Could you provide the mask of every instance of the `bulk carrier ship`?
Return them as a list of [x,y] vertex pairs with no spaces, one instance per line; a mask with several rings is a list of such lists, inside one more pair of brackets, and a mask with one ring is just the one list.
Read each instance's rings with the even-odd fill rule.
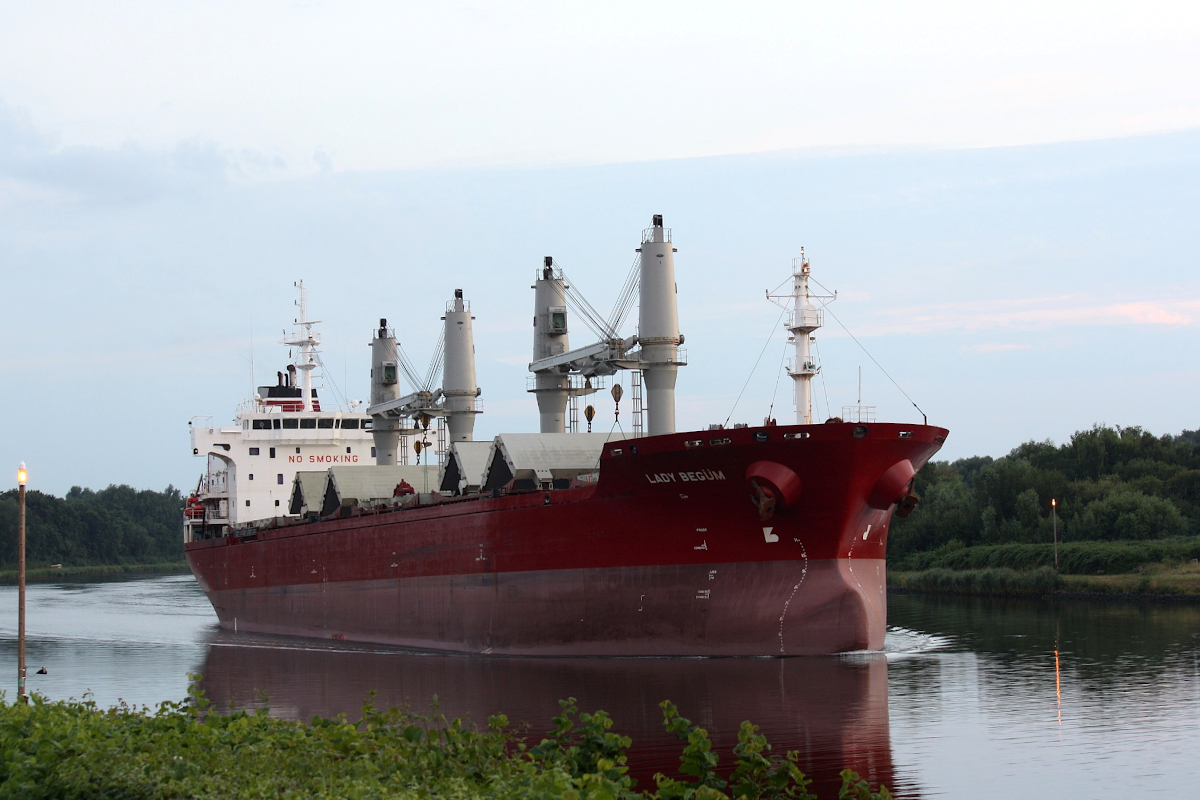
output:
[[[809,350],[823,319],[804,256],[793,263],[786,325],[796,350],[787,367],[795,388],[797,423],[675,431],[676,372],[687,363],[678,321],[672,233],[655,214],[613,314],[605,320],[578,296],[549,256],[536,274],[530,389],[539,404],[540,432],[473,441],[474,420],[480,412],[470,307],[458,290],[443,319],[441,387],[419,380],[384,319],[372,337],[371,402],[365,412],[320,412],[311,383],[316,340],[303,305],[292,347],[299,347],[298,386],[281,373],[227,429],[192,423],[193,453],[209,459],[209,469],[185,511],[185,553],[223,628],[467,653],[552,656],[787,656],[882,648],[886,624],[885,552],[890,517],[913,508],[912,478],[943,444],[947,430],[927,425],[880,423],[861,405],[816,424],[811,382],[819,370]],[[578,403],[622,370],[631,371],[631,432],[597,433],[579,430]],[[288,492],[286,506],[249,486],[266,448],[277,459],[266,474]],[[568,306],[601,335],[595,343],[572,350],[568,337]],[[622,338],[619,325],[637,296],[638,333]],[[426,461],[408,465],[410,440]],[[365,456],[369,445],[374,465],[341,459]],[[414,390],[401,396],[400,375],[406,375]],[[617,408],[624,393],[612,385]]]

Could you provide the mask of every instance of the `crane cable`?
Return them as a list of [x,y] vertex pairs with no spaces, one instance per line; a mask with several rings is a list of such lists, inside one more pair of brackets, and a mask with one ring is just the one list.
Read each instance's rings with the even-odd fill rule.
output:
[[755,371],[772,339],[773,339],[776,333],[775,329],[782,320],[784,315],[789,310],[785,307],[772,325],[772,331],[764,345],[749,374],[746,381],[741,390],[722,427],[727,427],[730,420],[741,398],[749,384]]
[[828,312],[849,336],[883,373],[922,416],[925,424],[928,425],[927,415],[903,389],[887,371],[850,331],[840,319],[829,310],[828,304],[823,304],[823,309]]

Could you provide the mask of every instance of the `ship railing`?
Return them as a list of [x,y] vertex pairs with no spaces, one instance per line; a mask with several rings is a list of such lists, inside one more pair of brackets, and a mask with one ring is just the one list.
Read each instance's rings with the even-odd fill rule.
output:
[[818,328],[823,327],[823,309],[810,308],[806,309],[792,310],[788,316],[787,328]]
[[[642,243],[652,243],[655,229],[653,226],[643,229],[642,234]],[[663,242],[672,243],[672,229],[663,227]]]
[[876,407],[865,405],[853,405],[851,406],[843,406],[841,414],[843,421],[857,423],[872,423],[876,422]]
[[[466,411],[476,413],[484,413],[484,403],[479,397],[471,397],[465,409]],[[447,413],[452,413],[452,409],[446,408]],[[460,400],[463,398],[459,397],[454,400]]]
[[786,368],[789,374],[794,375],[814,375],[818,373],[820,369],[812,358],[805,362],[801,362],[795,357],[789,357],[786,361]]
[[[555,264],[552,268],[552,278],[558,280],[566,280],[562,269]],[[544,266],[537,268],[535,275],[535,282],[543,279],[545,268]]]
[[227,471],[223,470],[218,472],[207,475],[201,486],[202,493],[207,494],[220,494],[227,493],[229,484]]

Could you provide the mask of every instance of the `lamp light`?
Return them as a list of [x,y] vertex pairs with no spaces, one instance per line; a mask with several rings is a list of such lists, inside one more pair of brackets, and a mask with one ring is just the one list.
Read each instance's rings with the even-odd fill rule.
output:
[[22,461],[19,465],[17,473],[17,478],[19,486],[25,486],[27,481],[27,471],[25,463]]

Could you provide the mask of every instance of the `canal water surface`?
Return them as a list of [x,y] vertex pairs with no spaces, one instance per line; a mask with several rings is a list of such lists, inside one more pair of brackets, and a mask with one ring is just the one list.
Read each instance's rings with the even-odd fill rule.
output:
[[[189,575],[119,580],[30,584],[28,600],[28,668],[30,689],[54,699],[91,695],[99,703],[153,704],[185,697],[190,674],[201,674],[208,697],[221,708],[267,706],[274,716],[301,719],[346,712],[352,719],[372,690],[378,704],[406,704],[415,711],[428,711],[436,695],[439,712],[482,722],[501,711],[535,737],[546,730],[561,698],[576,697],[581,710],[605,709],[635,742],[629,753],[632,772],[644,781],[657,772],[675,773],[680,746],[663,732],[658,702],[670,698],[690,718],[707,728],[726,762],[743,719],[759,724],[777,752],[797,750],[821,797],[836,797],[837,772],[846,765],[904,797],[1022,797],[1193,796],[1200,781],[1200,604],[949,598],[891,595],[886,651],[824,658],[760,659],[534,659],[451,656],[221,632],[211,608]],[[16,683],[16,588],[0,586],[0,686],[11,699]]]

